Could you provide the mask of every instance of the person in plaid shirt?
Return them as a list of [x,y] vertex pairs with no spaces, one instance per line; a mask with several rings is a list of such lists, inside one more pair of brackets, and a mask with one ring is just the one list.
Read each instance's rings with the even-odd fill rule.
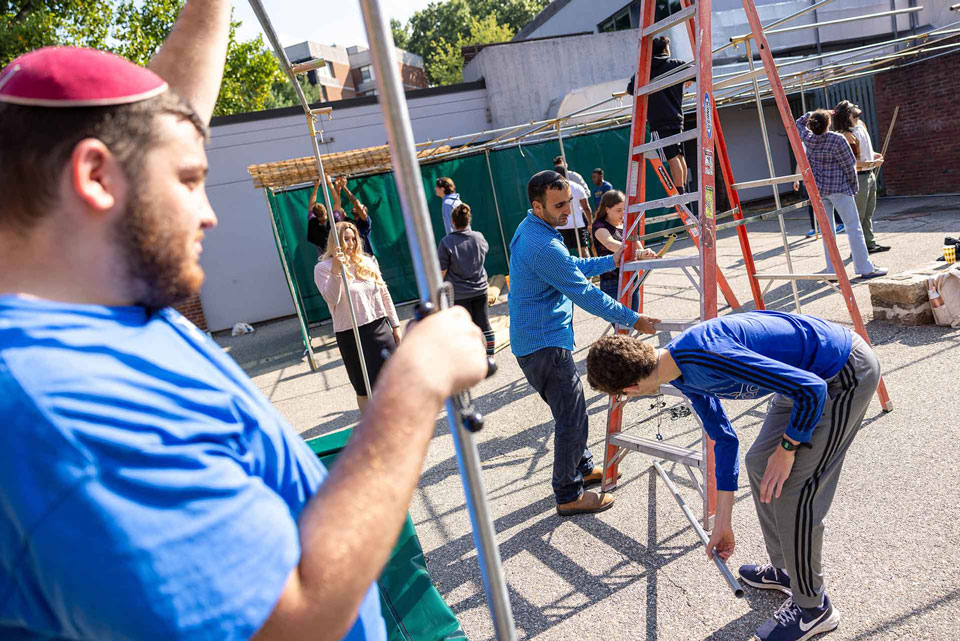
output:
[[[869,258],[854,197],[858,190],[856,167],[856,158],[845,138],[837,132],[828,131],[830,124],[832,112],[825,110],[818,110],[802,115],[796,122],[812,171],[826,211],[827,220],[832,219],[834,208],[838,212],[846,228],[856,273],[863,278],[873,278],[885,275],[889,270],[874,266]],[[825,248],[827,272],[834,271],[830,257]]]

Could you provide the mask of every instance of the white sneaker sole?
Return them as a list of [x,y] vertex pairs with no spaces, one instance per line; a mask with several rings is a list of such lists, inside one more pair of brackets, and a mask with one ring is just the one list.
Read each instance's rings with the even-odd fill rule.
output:
[[740,575],[739,578],[745,584],[758,589],[771,590],[778,590],[789,596],[792,596],[792,592],[790,588],[778,584],[770,583],[762,583],[749,580]]

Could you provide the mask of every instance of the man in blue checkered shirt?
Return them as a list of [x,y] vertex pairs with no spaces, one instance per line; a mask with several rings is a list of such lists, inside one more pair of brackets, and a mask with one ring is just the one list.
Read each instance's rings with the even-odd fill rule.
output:
[[[511,347],[527,380],[549,405],[555,421],[553,484],[558,513],[563,516],[601,511],[613,506],[613,496],[584,491],[584,487],[602,482],[602,469],[594,466],[592,454],[587,448],[588,422],[584,393],[572,355],[574,340],[572,324],[573,303],[608,321],[652,334],[658,320],[639,314],[606,295],[587,279],[617,268],[623,248],[612,255],[600,258],[578,258],[570,255],[557,228],[565,224],[571,213],[571,191],[568,181],[557,172],[547,170],[534,175],[527,184],[531,208],[510,242],[511,289],[509,299]],[[638,258],[653,257],[653,251],[642,250]]]
[[[849,241],[856,273],[863,278],[873,278],[885,275],[888,270],[876,267],[869,258],[854,197],[858,191],[856,158],[845,138],[837,132],[829,131],[832,112],[825,110],[818,110],[802,115],[796,122],[826,213],[826,221],[832,220],[835,207],[843,221]],[[830,257],[825,248],[827,271],[834,271]]]

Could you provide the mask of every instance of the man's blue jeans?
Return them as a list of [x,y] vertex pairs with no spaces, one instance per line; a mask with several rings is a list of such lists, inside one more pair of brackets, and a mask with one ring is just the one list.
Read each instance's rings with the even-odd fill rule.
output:
[[588,435],[588,420],[583,389],[571,352],[563,348],[549,347],[518,358],[518,362],[527,380],[550,407],[555,423],[554,446],[553,488],[558,505],[579,499],[583,491],[583,475],[592,472],[594,464],[593,456],[586,446]]

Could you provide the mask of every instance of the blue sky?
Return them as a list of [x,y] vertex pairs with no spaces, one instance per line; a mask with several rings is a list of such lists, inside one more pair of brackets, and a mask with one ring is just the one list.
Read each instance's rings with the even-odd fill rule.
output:
[[[358,1],[354,0],[344,0],[340,2],[296,0],[262,0],[283,46],[289,46],[309,39],[320,44],[350,46],[357,44],[366,45],[367,41]],[[233,0],[235,18],[244,22],[238,33],[239,40],[247,40],[261,33],[260,25],[246,0]],[[388,16],[404,22],[416,11],[425,8],[431,0],[381,0],[381,6]],[[324,7],[337,7],[331,11]]]

